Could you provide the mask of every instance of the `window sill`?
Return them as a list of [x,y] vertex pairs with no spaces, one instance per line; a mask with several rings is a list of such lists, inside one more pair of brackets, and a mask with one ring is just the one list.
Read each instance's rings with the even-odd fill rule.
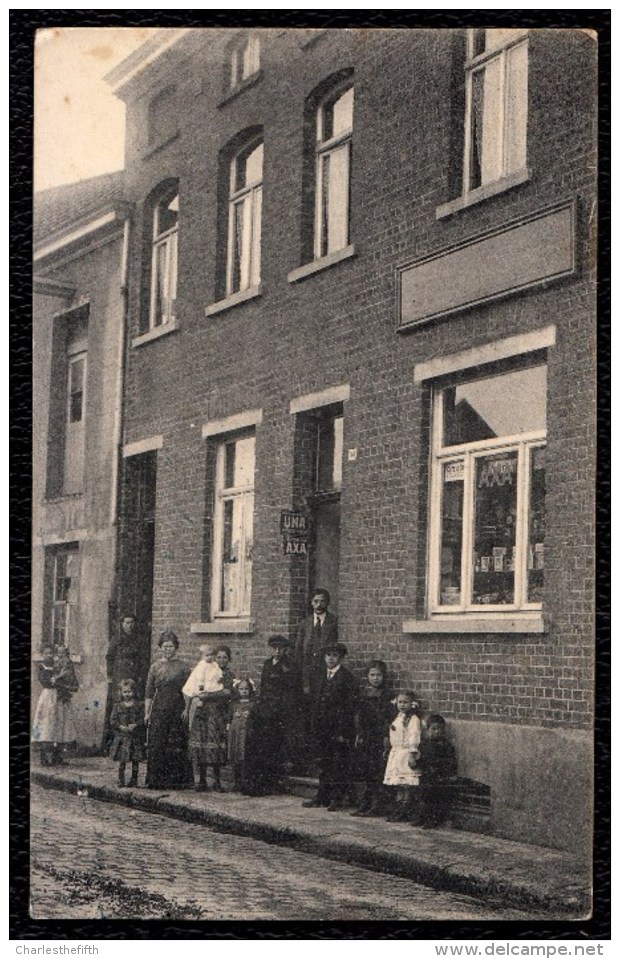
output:
[[43,504],[49,504],[59,503],[63,502],[82,499],[84,496],[84,490],[68,492],[62,491],[43,497]]
[[206,317],[212,316],[227,310],[247,301],[260,297],[262,294],[262,286],[260,284],[246,290],[233,294],[222,300],[216,302],[206,307],[205,312]]
[[179,138],[179,132],[177,131],[170,136],[153,144],[148,144],[142,152],[142,159],[148,159],[162,149]]
[[318,259],[312,261],[288,273],[287,277],[288,283],[294,283],[312,274],[323,271],[340,262],[351,258],[355,256],[355,247],[351,244],[341,250],[336,251]]
[[222,618],[209,622],[199,622],[190,624],[190,633],[195,634],[250,634],[254,632],[255,626],[254,621],[247,619]]
[[493,633],[504,634],[540,634],[546,632],[546,627],[542,615],[530,615],[516,614],[511,617],[493,618],[477,617],[461,615],[447,616],[439,616],[424,620],[404,620],[401,631],[405,634],[465,634],[478,633],[489,634]]
[[458,212],[528,181],[531,177],[531,172],[529,168],[524,168],[494,182],[480,187],[437,207],[435,212],[436,220],[445,218]]
[[262,69],[260,69],[246,78],[226,93],[217,105],[219,110],[225,106],[246,90],[257,84],[262,78],[264,74]]
[[144,333],[137,336],[132,339],[131,344],[132,348],[136,348],[170,333],[180,330],[176,320],[153,328]]

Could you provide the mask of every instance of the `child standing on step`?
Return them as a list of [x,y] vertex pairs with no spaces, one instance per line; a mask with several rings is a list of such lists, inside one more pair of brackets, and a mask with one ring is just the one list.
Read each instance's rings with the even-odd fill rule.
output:
[[387,685],[387,666],[383,660],[373,660],[369,665],[366,672],[367,685],[362,689],[356,712],[356,734],[352,765],[353,775],[358,791],[357,800],[357,809],[351,814],[355,816],[371,816],[380,814],[385,802],[385,790],[383,783],[385,768],[385,749],[390,723],[394,713],[393,697]]
[[252,700],[255,690],[253,681],[247,677],[234,681],[233,686],[232,716],[228,730],[228,762],[232,765],[234,787],[235,791],[244,791],[247,782],[246,767],[246,751],[247,731],[253,704]]
[[428,716],[419,749],[419,758],[418,765],[420,777],[419,795],[420,799],[420,817],[422,828],[436,828],[444,822],[448,816],[452,802],[457,769],[456,753],[447,736],[445,719],[439,714],[435,713]]
[[[125,679],[118,684],[118,698],[112,709],[110,720],[111,729],[114,735],[109,756],[119,763],[118,774],[118,786],[134,787],[138,786],[139,763],[146,760],[144,714],[144,704],[137,699],[135,680]],[[127,762],[131,763],[131,779],[125,784],[125,771]]]
[[387,818],[392,822],[403,822],[408,819],[414,806],[415,794],[420,782],[420,775],[418,769],[419,749],[421,738],[421,722],[418,714],[419,708],[414,692],[408,688],[398,691],[395,703],[398,713],[389,728],[389,736],[390,748],[383,783],[394,793],[392,811]]

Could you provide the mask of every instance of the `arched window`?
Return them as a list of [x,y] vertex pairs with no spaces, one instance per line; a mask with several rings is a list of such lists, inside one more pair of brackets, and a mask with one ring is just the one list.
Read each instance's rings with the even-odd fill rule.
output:
[[316,109],[316,169],[314,255],[318,258],[347,247],[349,240],[349,205],[354,92],[352,85],[344,88],[340,87],[322,100]]
[[175,314],[177,287],[178,224],[179,202],[178,185],[175,180],[154,202],[152,220],[152,246],[149,321],[149,328],[153,329],[175,321]]
[[230,164],[229,217],[228,232],[227,283],[227,296],[259,285],[260,280],[262,193],[263,157],[263,142],[254,140],[236,153]]

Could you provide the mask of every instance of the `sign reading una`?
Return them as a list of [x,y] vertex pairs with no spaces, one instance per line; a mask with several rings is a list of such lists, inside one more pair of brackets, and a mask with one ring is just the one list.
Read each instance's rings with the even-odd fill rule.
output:
[[286,511],[281,511],[281,518],[280,525],[283,543],[283,549],[284,555],[291,556],[307,556],[308,552],[308,546],[307,542],[309,529],[309,523],[307,515],[303,512],[299,511]]

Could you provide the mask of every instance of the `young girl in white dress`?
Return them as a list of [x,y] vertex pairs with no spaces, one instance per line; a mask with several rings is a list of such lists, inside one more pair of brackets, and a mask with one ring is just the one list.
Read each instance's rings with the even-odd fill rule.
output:
[[418,713],[419,705],[412,690],[405,689],[398,692],[395,702],[398,713],[390,726],[389,733],[390,749],[384,777],[384,785],[391,787],[390,792],[395,793],[391,814],[387,817],[389,821],[395,822],[406,821],[412,809],[416,789],[419,785],[420,778],[417,766],[422,729]]

